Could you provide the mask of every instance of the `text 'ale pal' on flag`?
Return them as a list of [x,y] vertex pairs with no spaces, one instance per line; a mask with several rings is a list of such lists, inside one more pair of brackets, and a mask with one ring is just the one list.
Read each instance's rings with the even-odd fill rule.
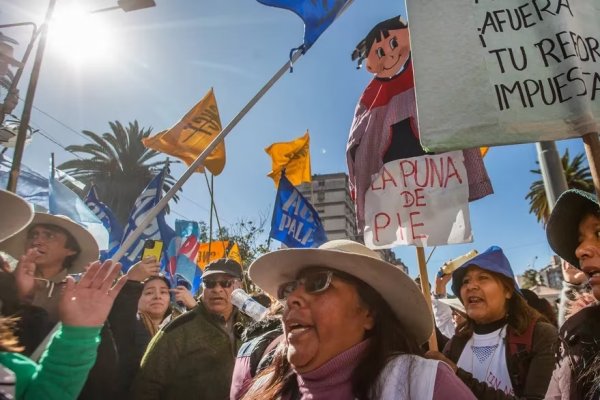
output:
[[[176,234],[165,222],[165,211],[163,208],[158,214],[154,220],[149,223],[135,242],[120,260],[124,273],[134,264],[140,260],[141,254],[146,240],[162,240],[165,245],[163,245],[163,259],[167,258],[166,251],[169,243]],[[149,212],[156,206],[162,196],[162,188],[165,174],[168,172],[166,166],[148,185],[137,198],[129,217],[121,243],[123,244],[131,234],[144,219]]]
[[[143,144],[147,147],[160,152],[174,156],[184,161],[189,167],[195,160],[209,145],[212,141],[221,131],[221,123],[214,93],[211,88],[208,93],[173,127],[154,136],[143,139]],[[218,175],[224,169],[226,158],[224,141],[221,141],[205,160],[203,166],[197,168],[197,172],[204,172],[204,167],[208,168],[213,175]]]
[[287,178],[294,186],[299,185],[304,182],[312,182],[311,174],[310,151],[309,145],[310,141],[308,130],[303,136],[288,142],[284,142],[274,143],[264,150],[272,157],[272,171],[267,175],[274,180],[275,187],[278,186],[283,169]]
[[346,6],[350,4],[352,0],[257,0],[261,3],[270,6],[287,9],[297,14],[303,21],[305,26],[304,37],[304,51],[308,50],[318,38],[332,23]]
[[313,207],[290,182],[284,172],[281,176],[276,198],[271,226],[270,237],[280,241],[289,247],[294,248],[316,247],[327,241],[326,233],[317,212]]

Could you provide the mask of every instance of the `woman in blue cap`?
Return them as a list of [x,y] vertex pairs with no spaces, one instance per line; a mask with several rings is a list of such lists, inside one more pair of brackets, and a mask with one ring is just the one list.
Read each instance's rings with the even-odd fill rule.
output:
[[600,240],[600,208],[597,198],[593,194],[577,190],[569,190],[562,194],[554,207],[547,224],[547,238],[552,249],[564,260],[584,272],[588,279],[596,303],[582,309],[568,319],[560,328],[560,348],[558,362],[549,386],[545,399],[564,400],[600,399],[600,302]]
[[553,368],[554,360],[553,347],[557,340],[557,329],[550,324],[536,311],[527,305],[516,284],[511,266],[501,248],[492,246],[455,270],[452,275],[452,290],[465,306],[467,317],[466,321],[457,328],[457,333],[446,346],[443,355],[437,352],[429,352],[428,356],[448,362],[462,381],[469,387],[478,399],[542,399],[546,393]]

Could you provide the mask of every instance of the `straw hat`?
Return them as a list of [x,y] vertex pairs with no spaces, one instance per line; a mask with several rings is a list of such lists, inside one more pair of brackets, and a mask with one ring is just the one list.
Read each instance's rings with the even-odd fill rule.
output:
[[[40,224],[55,225],[65,230],[71,234],[78,244],[81,250],[68,272],[73,273],[83,272],[86,266],[99,258],[99,248],[97,242],[89,231],[66,216],[43,213],[36,212],[32,220],[27,226],[27,228]],[[18,259],[24,254],[27,230],[22,231],[4,242],[0,243],[0,250],[5,252]]]
[[4,190],[0,190],[0,204],[2,205],[0,208],[0,242],[1,242],[13,236],[25,228],[31,221],[34,215],[32,206],[20,197],[10,192]]
[[252,281],[273,297],[277,296],[278,287],[283,283],[296,279],[299,272],[306,267],[323,267],[343,272],[352,275],[369,285],[381,295],[398,318],[408,330],[412,331],[419,343],[425,343],[429,338],[433,330],[432,318],[423,296],[416,284],[400,268],[382,260],[376,252],[359,243],[348,240],[332,240],[316,248],[283,249],[266,254],[260,257],[252,263],[249,269],[249,274]]

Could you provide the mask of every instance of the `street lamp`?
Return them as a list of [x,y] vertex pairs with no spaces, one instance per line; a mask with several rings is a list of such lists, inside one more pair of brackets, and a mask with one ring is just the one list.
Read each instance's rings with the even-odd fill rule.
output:
[[[35,58],[25,99],[16,142],[11,169],[8,181],[7,190],[16,193],[16,190],[25,143],[30,120],[32,107],[38,80],[47,39],[48,25],[52,17],[55,8],[56,0],[50,0],[44,21],[39,30],[35,30],[28,48],[29,52],[38,33],[40,38]],[[118,0],[118,6],[94,11],[99,12],[108,11],[113,9],[120,8],[127,12],[156,6],[154,0]],[[22,65],[21,70],[25,67]]]

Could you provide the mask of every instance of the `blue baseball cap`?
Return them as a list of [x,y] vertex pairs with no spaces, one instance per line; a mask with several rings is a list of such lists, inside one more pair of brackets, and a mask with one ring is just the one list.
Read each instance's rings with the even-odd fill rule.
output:
[[500,274],[512,280],[514,283],[515,290],[519,293],[521,293],[517,285],[513,271],[507,258],[500,247],[496,246],[491,246],[491,247],[466,262],[456,269],[452,274],[452,292],[460,299],[460,290],[464,276],[467,272],[467,268],[471,266],[476,266],[482,269],[498,274]]

